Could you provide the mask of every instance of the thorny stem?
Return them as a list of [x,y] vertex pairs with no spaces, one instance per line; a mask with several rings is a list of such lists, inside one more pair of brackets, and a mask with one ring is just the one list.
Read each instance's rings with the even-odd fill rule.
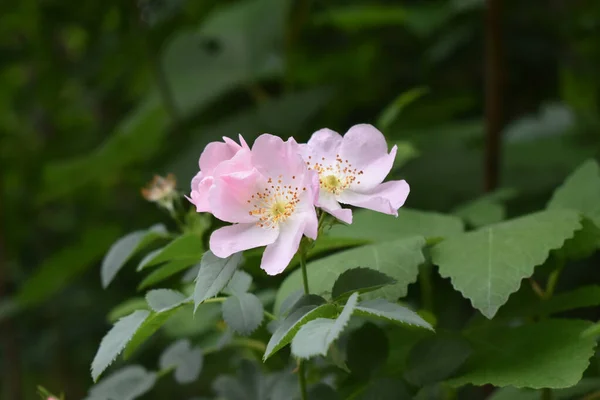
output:
[[[308,295],[310,292],[309,288],[307,271],[306,262],[306,248],[301,244],[299,251],[301,268],[302,270],[303,282],[305,295]],[[298,367],[298,373],[299,381],[301,396],[301,400],[307,400],[307,390],[304,361],[300,359]]]

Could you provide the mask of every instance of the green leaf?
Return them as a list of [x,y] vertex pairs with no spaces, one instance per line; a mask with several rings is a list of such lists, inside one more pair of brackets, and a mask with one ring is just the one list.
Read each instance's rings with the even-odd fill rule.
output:
[[548,205],[548,209],[569,209],[579,211],[594,222],[600,229],[600,167],[595,160],[588,160],[576,169],[554,193]]
[[389,342],[385,333],[381,328],[371,323],[367,323],[351,333],[346,346],[347,358],[347,364],[351,371],[358,376],[363,377],[368,377],[375,373],[385,362],[387,358],[389,350]]
[[433,327],[416,313],[395,303],[391,303],[384,299],[374,299],[359,303],[356,308],[354,314],[360,316],[374,318],[398,324],[406,324],[425,328],[433,331]]
[[165,311],[159,313],[155,312],[151,312],[150,314],[136,332],[132,339],[128,343],[124,351],[124,358],[128,359],[140,345],[150,337],[168,321],[170,317],[174,315],[185,303],[180,304],[180,305]]
[[330,232],[331,236],[363,239],[375,242],[386,241],[420,235],[426,238],[449,237],[462,233],[464,229],[463,222],[458,218],[454,216],[401,208],[398,212],[398,217],[365,210],[355,212],[353,216],[353,223],[349,225],[337,225],[331,228]]
[[206,303],[199,306],[195,313],[193,304],[185,304],[177,309],[173,314],[166,322],[163,328],[165,335],[174,338],[183,338],[200,336],[207,333],[215,328],[222,317],[222,309],[221,304],[211,303]]
[[353,313],[358,300],[358,293],[353,293],[348,300],[341,313],[336,319],[317,318],[303,325],[293,338],[291,348],[293,354],[300,358],[309,358],[320,354],[324,356],[327,354],[330,345],[338,338],[349,321]]
[[194,233],[185,233],[175,239],[167,245],[155,253],[153,253],[153,257],[144,260],[138,267],[138,271],[142,270],[150,266],[157,265],[164,262],[184,260],[193,260],[190,265],[196,262],[202,255],[204,251],[201,237],[200,237]]
[[223,317],[228,326],[237,332],[243,335],[249,335],[257,329],[262,322],[264,315],[264,311],[263,306],[259,299],[254,295],[250,293],[237,293],[227,298],[222,307]]
[[434,246],[431,250],[432,262],[439,266],[440,275],[451,278],[453,286],[487,317],[491,319],[496,313],[499,307],[507,301],[510,294],[517,291],[523,278],[531,276],[535,266],[542,264],[547,258],[551,250],[557,249],[581,227],[578,214],[567,210],[551,210],[537,213],[491,226],[450,238]]
[[207,251],[202,258],[199,272],[196,280],[193,298],[194,298],[195,309],[201,303],[207,299],[215,296],[224,289],[236,271],[240,264],[242,259],[242,253],[236,253],[229,257],[224,259],[216,257],[212,252]]
[[520,296],[521,291],[512,296],[506,304],[499,311],[496,318],[512,318],[519,317],[523,318],[546,317],[554,314],[579,308],[592,307],[600,305],[600,286],[596,285],[590,285],[581,287],[565,292],[557,293],[548,299],[540,299],[540,297],[534,294],[532,290],[528,290],[527,293]]
[[502,202],[515,197],[516,191],[509,189],[500,189],[492,193],[485,195],[479,198],[461,206],[454,210],[453,214],[459,216],[471,226],[476,228],[491,224],[500,222],[506,218],[506,208]]
[[166,237],[168,233],[164,225],[158,223],[147,230],[133,232],[123,237],[113,244],[104,258],[101,267],[101,276],[102,286],[106,288],[129,259],[135,254],[154,241]]
[[237,270],[234,274],[224,290],[224,293],[229,294],[240,293],[244,293],[248,292],[252,283],[252,276],[246,272],[242,270]]
[[341,298],[347,297],[354,292],[363,293],[379,289],[379,288],[396,283],[394,279],[379,271],[368,268],[363,268],[359,267],[344,271],[337,279],[334,284],[332,290],[332,298],[338,300]]
[[175,366],[175,378],[178,383],[184,384],[194,382],[200,375],[203,365],[203,354],[200,348],[192,348],[190,341],[186,338],[175,342],[165,349],[161,355],[159,361],[159,366],[162,371]]
[[[394,301],[405,295],[408,285],[416,280],[418,272],[418,267],[424,260],[422,249],[425,244],[424,237],[410,237],[393,241],[364,246],[338,253],[309,263],[307,267],[308,271],[309,285],[311,292],[321,294],[329,292],[337,279],[343,272],[356,267],[367,267],[381,272],[395,279],[398,283],[377,290],[366,295],[366,297],[382,297]],[[275,304],[275,310],[279,310],[282,301],[295,291],[302,288],[302,276],[300,270],[296,270],[286,278],[278,292]]]
[[84,271],[100,258],[106,249],[120,232],[114,225],[101,228],[95,228],[84,231],[80,236],[78,241],[52,255],[41,265],[37,268],[21,286],[16,296],[16,300],[20,307],[29,307],[41,303],[67,286],[73,279]]
[[454,386],[461,386],[466,384],[481,385],[490,384],[501,387],[510,386],[521,388],[549,388],[554,389],[571,387],[580,380],[596,347],[596,338],[582,338],[581,333],[590,326],[590,322],[575,320],[553,320],[549,319],[537,323],[514,327],[492,327],[470,332],[468,336],[473,346],[473,353],[464,374],[448,382]]
[[411,350],[408,357],[407,365],[407,369],[404,376],[407,381],[416,386],[424,386],[445,380],[455,374],[459,369],[468,359],[472,352],[472,348],[467,340],[459,336],[441,335],[425,338],[415,345]]
[[151,390],[155,383],[157,378],[156,372],[148,372],[141,366],[134,365],[125,367],[117,371],[102,380],[90,389],[88,399],[110,399],[133,400]]
[[146,300],[148,304],[152,310],[158,313],[166,311],[178,306],[187,301],[188,299],[185,295],[177,291],[169,289],[157,289],[151,291],[146,294]]
[[92,363],[91,370],[93,380],[96,381],[100,375],[115,359],[123,350],[127,343],[131,341],[136,331],[139,329],[150,314],[147,310],[138,310],[126,317],[121,318],[105,336],[102,340]]
[[417,87],[406,91],[397,96],[396,99],[385,108],[378,117],[376,125],[380,130],[385,131],[396,121],[398,117],[405,108],[429,92],[429,89],[425,87]]
[[379,378],[371,381],[364,392],[358,398],[361,400],[411,400],[412,398],[406,384],[401,380],[389,378]]
[[[578,384],[570,388],[562,389],[552,390],[552,399],[557,400],[567,400],[581,397],[593,391],[600,390],[600,378],[583,378]],[[512,387],[504,387],[496,390],[489,398],[489,400],[539,400],[541,396],[539,391],[528,389],[520,389]]]
[[112,309],[107,316],[107,321],[113,324],[118,320],[123,317],[128,315],[135,311],[140,310],[150,310],[145,298],[141,297],[137,297],[126,300]]
[[292,341],[294,337],[303,325],[318,318],[331,318],[337,315],[337,309],[335,305],[331,304],[305,304],[298,307],[293,310],[289,314],[281,323],[275,331],[268,342],[266,350],[263,357],[265,361],[271,356]]
[[161,266],[156,269],[146,276],[138,286],[138,291],[142,290],[161,282],[182,271],[187,269],[191,266],[197,263],[201,259],[198,256],[198,259],[192,258],[181,260],[176,260],[168,262]]

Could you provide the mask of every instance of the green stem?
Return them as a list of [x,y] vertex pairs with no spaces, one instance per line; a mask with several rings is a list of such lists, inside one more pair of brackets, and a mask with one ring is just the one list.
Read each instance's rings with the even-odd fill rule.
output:
[[264,315],[268,318],[272,320],[277,320],[278,318],[273,314],[267,311],[264,311]]
[[310,293],[308,279],[306,263],[306,256],[305,252],[303,248],[301,248],[300,251],[300,261],[302,273],[303,280],[304,292],[306,295]]
[[301,400],[306,400],[308,399],[307,392],[307,388],[305,367],[304,362],[303,360],[299,360],[298,371],[299,381],[301,396]]
[[557,267],[553,270],[548,279],[545,292],[544,293],[544,299],[550,299],[553,295],[554,292],[565,263],[563,257],[556,256],[556,261]]
[[541,389],[540,400],[552,400],[553,397],[551,389],[547,388]]

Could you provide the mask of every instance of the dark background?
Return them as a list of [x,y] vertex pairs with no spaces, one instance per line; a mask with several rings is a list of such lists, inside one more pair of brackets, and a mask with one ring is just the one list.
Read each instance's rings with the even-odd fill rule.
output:
[[[600,150],[600,2],[596,0],[496,0],[502,6],[487,15],[485,0],[410,1],[212,0],[115,0],[91,1],[25,0],[0,2],[0,358],[2,373],[0,398],[8,400],[33,399],[39,383],[74,400],[83,397],[91,383],[89,366],[101,338],[109,326],[105,314],[134,293],[139,279],[132,270],[124,271],[108,290],[101,290],[98,263],[112,242],[125,233],[169,218],[140,196],[140,188],[156,174],[176,173],[181,191],[187,191],[201,151],[207,142],[242,133],[250,143],[259,133],[267,132],[304,141],[315,130],[325,126],[343,133],[354,123],[373,123],[400,146],[400,158],[408,163],[399,172],[411,185],[408,207],[446,212],[496,186],[514,188],[519,196],[508,205],[511,215],[541,207],[551,192],[574,167]],[[165,383],[145,398],[163,398],[175,389]],[[501,145],[496,148],[490,138],[501,128]],[[398,111],[396,118],[387,118],[385,109]],[[486,134],[491,150],[485,155]],[[501,160],[496,174],[494,158]],[[149,360],[157,356],[147,349]]]

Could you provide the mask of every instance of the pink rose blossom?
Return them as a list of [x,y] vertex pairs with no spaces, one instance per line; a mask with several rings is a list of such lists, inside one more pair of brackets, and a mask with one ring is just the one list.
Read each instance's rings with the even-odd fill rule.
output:
[[190,197],[186,198],[196,206],[197,212],[211,212],[208,200],[208,193],[213,183],[215,176],[215,172],[220,164],[231,159],[241,150],[245,150],[249,151],[249,147],[240,134],[239,136],[241,146],[231,139],[226,137],[223,138],[224,142],[212,142],[207,145],[201,155],[199,161],[200,170],[192,180]]
[[318,222],[314,205],[318,191],[318,174],[308,169],[299,153],[299,146],[292,137],[286,143],[280,138],[266,133],[257,138],[251,150],[247,152],[239,152],[230,160],[222,163],[218,168],[208,199],[211,211],[217,218],[234,224],[216,230],[210,237],[210,249],[217,256],[223,258],[240,251],[262,246],[266,246],[260,267],[270,275],[279,274],[285,269],[298,249],[300,241],[303,235],[316,240],[318,228]]
[[382,183],[392,168],[397,149],[395,145],[389,154],[386,141],[382,133],[370,124],[353,125],[343,137],[330,129],[322,129],[314,133],[307,144],[300,145],[301,153],[309,168],[319,172],[320,190],[317,205],[340,220],[348,223],[352,223],[352,211],[341,207],[339,203],[347,204],[397,216],[397,211],[404,203],[409,193],[409,185],[403,180]]

